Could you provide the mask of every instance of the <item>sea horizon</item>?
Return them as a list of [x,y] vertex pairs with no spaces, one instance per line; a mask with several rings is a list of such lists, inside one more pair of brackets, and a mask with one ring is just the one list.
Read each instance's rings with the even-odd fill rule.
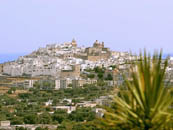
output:
[[0,54],[0,64],[7,62],[13,61],[16,60],[21,56],[23,56],[28,54],[30,53],[4,53]]

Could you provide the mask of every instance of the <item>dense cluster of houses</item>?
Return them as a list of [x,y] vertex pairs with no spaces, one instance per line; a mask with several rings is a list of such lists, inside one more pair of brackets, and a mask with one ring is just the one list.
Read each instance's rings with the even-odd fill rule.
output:
[[[44,48],[40,48],[28,55],[19,57],[16,61],[0,64],[0,75],[5,76],[14,77],[13,82],[8,83],[9,87],[24,87],[28,89],[34,87],[34,85],[39,85],[40,89],[48,89],[48,88],[56,90],[70,88],[77,88],[82,87],[87,84],[97,84],[98,80],[98,77],[90,78],[81,75],[87,75],[94,73],[86,70],[92,70],[97,67],[101,68],[105,68],[103,77],[106,77],[110,74],[113,78],[110,80],[103,80],[109,86],[118,86],[122,85],[124,81],[123,77],[124,75],[130,79],[129,73],[130,73],[131,61],[135,61],[138,57],[130,54],[126,52],[118,52],[112,51],[104,46],[104,42],[101,43],[96,40],[93,45],[93,47],[86,48],[77,46],[77,42],[73,38],[72,42],[68,42],[61,44],[54,44],[48,45]],[[60,109],[65,110],[69,113],[76,110],[77,107],[91,107],[98,117],[102,117],[104,114],[104,109],[96,107],[102,105],[109,105],[112,98],[111,94],[109,96],[102,96],[92,101],[82,101],[72,105],[72,99],[64,99],[68,103],[64,105],[53,106],[52,100],[45,102],[45,106],[50,106],[54,110]],[[170,82],[173,86],[173,58],[170,58],[168,66],[166,70],[166,77],[165,82]],[[0,123],[0,128],[6,128],[10,127],[12,129],[18,126],[10,126],[10,122],[6,121]],[[23,127],[34,129],[37,127],[34,125],[24,125]],[[57,126],[48,126],[49,127],[53,127],[57,128]],[[20,77],[28,77],[26,78],[20,79]],[[7,85],[6,83],[1,85]]]
[[[77,42],[73,38],[72,42],[66,42],[62,44],[52,44],[48,45],[44,48],[40,48],[36,51],[35,51],[28,55],[19,57],[16,61],[10,62],[5,63],[0,65],[0,74],[16,77],[21,76],[36,77],[45,76],[49,76],[53,77],[55,84],[56,89],[62,88],[66,88],[71,82],[74,88],[76,86],[81,86],[84,84],[89,84],[97,81],[93,80],[83,79],[80,74],[85,73],[85,69],[92,69],[96,67],[103,67],[111,71],[114,78],[114,82],[109,82],[109,84],[121,84],[122,80],[122,76],[121,73],[128,69],[129,65],[127,63],[132,60],[136,60],[136,56],[130,54],[126,52],[118,52],[112,51],[104,46],[104,42],[100,43],[100,42],[96,40],[93,45],[93,47],[86,48],[77,46]],[[18,85],[23,84],[28,87],[33,87],[34,80],[25,80],[27,81],[22,81],[15,83]],[[110,67],[112,65],[116,66],[116,70]]]

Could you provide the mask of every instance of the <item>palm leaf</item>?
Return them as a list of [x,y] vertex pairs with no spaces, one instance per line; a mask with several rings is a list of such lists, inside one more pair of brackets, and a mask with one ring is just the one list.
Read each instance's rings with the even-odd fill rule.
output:
[[[128,89],[126,93],[122,90],[120,90],[120,96],[115,96],[114,101],[116,107],[115,111],[104,113],[109,116],[105,116],[105,121],[110,122],[111,126],[119,126],[119,124],[129,125],[129,129],[133,128],[146,129],[144,130],[151,129],[167,129],[169,124],[173,123],[172,120],[173,116],[169,109],[169,108],[172,102],[173,104],[173,99],[169,90],[167,86],[165,86],[164,82],[166,69],[168,64],[168,59],[166,59],[163,63],[162,60],[162,52],[159,53],[161,54],[155,53],[152,57],[144,51],[144,54],[140,53],[140,58],[137,63],[131,63],[134,65],[131,70],[132,71],[131,75],[133,80],[132,81],[132,82],[127,80],[127,78],[126,77],[125,83]],[[129,97],[128,99],[126,98]]]

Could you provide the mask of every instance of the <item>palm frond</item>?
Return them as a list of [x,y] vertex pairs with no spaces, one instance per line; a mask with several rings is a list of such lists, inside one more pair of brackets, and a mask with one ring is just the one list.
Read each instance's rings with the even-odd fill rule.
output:
[[161,54],[155,53],[152,58],[151,57],[149,53],[148,56],[145,50],[144,54],[140,53],[140,60],[138,60],[137,64],[136,62],[132,68],[132,71],[131,76],[133,80],[132,81],[128,81],[126,77],[125,84],[128,89],[126,93],[123,92],[125,91],[120,90],[120,94],[114,98],[114,102],[116,106],[116,110],[115,110],[111,112],[104,113],[108,116],[105,116],[105,120],[112,123],[111,124],[112,126],[116,126],[120,124],[128,125],[130,129],[131,128],[138,128],[147,130],[148,129],[168,129],[167,125],[171,123],[173,123],[172,120],[173,116],[169,109],[169,108],[172,102],[173,104],[173,99],[169,90],[168,87],[165,86],[164,82],[166,69],[168,64],[168,59],[166,59],[163,63],[162,56],[162,52],[159,53]]

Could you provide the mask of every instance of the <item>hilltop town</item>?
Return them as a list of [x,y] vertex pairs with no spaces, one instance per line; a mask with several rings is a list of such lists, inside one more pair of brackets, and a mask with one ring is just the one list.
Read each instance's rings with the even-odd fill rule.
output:
[[[104,42],[95,41],[92,47],[78,47],[76,40],[73,39],[71,42],[66,42],[62,44],[50,44],[43,48],[40,48],[28,55],[19,57],[17,60],[0,64],[0,129],[9,129],[13,130],[19,128],[35,129],[38,128],[48,128],[52,130],[57,128],[71,129],[84,122],[92,121],[98,117],[101,118],[104,116],[104,111],[103,106],[110,106],[113,98],[124,85],[124,76],[130,80],[131,80],[130,72],[132,64],[130,63],[138,62],[139,56],[131,54],[127,52],[121,52],[113,51],[105,46]],[[173,59],[169,57],[169,63],[166,72],[166,77],[165,82],[173,83],[172,78],[173,80]]]
[[[73,80],[77,79],[84,80],[87,82],[92,82],[91,80],[87,81],[87,77],[83,77],[80,75],[89,75],[89,71],[88,73],[87,70],[91,70],[97,67],[101,68],[105,68],[107,72],[107,74],[112,73],[114,73],[110,75],[114,77],[115,79],[117,75],[119,70],[123,70],[128,69],[129,65],[128,64],[131,60],[135,60],[136,58],[137,57],[126,52],[118,52],[112,51],[104,46],[104,42],[100,43],[97,39],[94,43],[92,47],[88,47],[86,48],[77,46],[77,42],[73,39],[72,42],[66,42],[62,44],[50,44],[45,46],[47,47],[43,48],[40,48],[37,50],[28,55],[19,57],[16,61],[10,62],[5,63],[0,65],[0,73],[4,75],[15,77],[19,77],[24,76],[35,78],[33,77],[48,76],[53,78],[51,79],[58,80],[62,80],[66,79]],[[61,87],[60,85],[59,88]]]
[[104,42],[100,43],[96,40],[93,45],[93,47],[83,48],[85,47],[77,47],[77,43],[73,38],[72,42],[67,42],[63,44],[52,44],[48,45],[47,44],[45,48],[40,48],[36,51],[35,51],[28,55],[19,57],[16,61],[12,62],[4,63],[1,67],[1,73],[6,74],[12,76],[17,76],[28,75],[33,77],[36,76],[45,75],[49,75],[55,77],[65,77],[69,74],[63,75],[66,74],[62,72],[68,71],[70,73],[70,77],[79,77],[78,73],[77,72],[79,68],[82,71],[86,69],[92,69],[97,66],[101,67],[103,66],[107,68],[108,67],[112,65],[116,65],[125,63],[127,61],[136,58],[127,53],[119,52],[112,51],[104,46]]
[[[43,81],[49,78],[49,81],[55,82],[55,89],[67,88],[74,80],[73,87],[82,86],[85,84],[91,84],[96,82],[100,79],[105,79],[109,76],[110,80],[106,80],[107,84],[116,85],[122,85],[123,81],[122,75],[126,75],[126,77],[129,77],[129,69],[132,62],[138,59],[138,55],[133,55],[127,52],[121,52],[113,51],[109,48],[105,47],[104,42],[100,42],[97,40],[94,42],[92,47],[78,47],[77,43],[75,39],[70,42],[66,42],[62,44],[49,44],[45,46],[47,47],[42,47],[28,55],[19,57],[16,61],[9,62],[3,63],[5,64],[0,64],[0,75],[7,77],[27,77],[26,80],[16,80],[12,82],[11,86],[20,84],[29,88],[33,87],[35,81]],[[173,58],[170,58],[167,70],[167,77],[166,81],[170,81],[172,79],[173,71]],[[94,70],[98,68],[103,69],[104,73],[97,74],[91,70]],[[6,84],[7,86],[10,84]],[[170,82],[173,83],[173,81]]]

